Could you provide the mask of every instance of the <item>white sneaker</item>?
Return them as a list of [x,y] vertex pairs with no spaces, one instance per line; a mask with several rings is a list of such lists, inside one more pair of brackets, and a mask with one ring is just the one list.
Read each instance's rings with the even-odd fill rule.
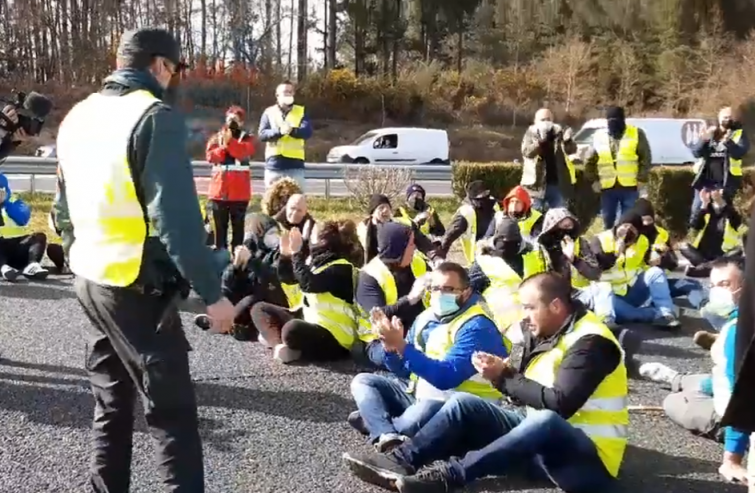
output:
[[269,349],[273,349],[274,346],[269,343],[264,337],[262,334],[259,334],[257,339],[259,343],[263,345],[267,348]]
[[651,362],[649,363],[645,363],[640,366],[639,372],[642,377],[654,382],[671,385],[675,378],[679,376],[680,373],[663,364],[655,362]]
[[7,265],[3,265],[0,268],[0,274],[4,280],[10,282],[14,282],[18,278],[19,274],[18,270]]
[[380,436],[378,440],[375,444],[375,449],[380,453],[385,453],[400,445],[408,439],[408,438],[402,435],[395,433],[388,433]]
[[274,360],[278,361],[285,364],[293,362],[297,360],[301,357],[301,351],[295,350],[290,348],[284,344],[280,344],[275,346],[273,356]]
[[43,280],[47,278],[49,274],[49,271],[36,262],[32,262],[23,269],[22,274],[27,278],[37,280]]

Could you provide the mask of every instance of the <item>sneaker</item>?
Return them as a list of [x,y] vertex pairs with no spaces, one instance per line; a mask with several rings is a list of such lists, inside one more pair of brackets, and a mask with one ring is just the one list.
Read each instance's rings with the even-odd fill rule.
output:
[[342,457],[344,461],[354,475],[363,481],[390,490],[395,490],[396,483],[399,478],[410,475],[414,473],[414,469],[407,465],[401,463],[398,458],[391,454],[380,454],[376,452],[368,452],[366,453],[344,453]]
[[677,316],[673,313],[663,313],[657,317],[653,320],[652,325],[658,328],[674,330],[680,328],[681,324]]
[[44,280],[49,276],[49,271],[36,262],[32,262],[25,267],[22,272],[23,276],[29,279],[36,280]]
[[280,344],[275,346],[273,356],[274,360],[278,361],[284,364],[290,363],[300,359],[301,355],[301,351],[292,349],[284,344]]
[[366,436],[369,435],[369,430],[367,429],[359,411],[352,411],[347,418],[347,423],[353,428],[361,434]]
[[639,372],[642,377],[654,382],[665,384],[671,386],[674,380],[679,376],[678,372],[663,364],[655,362],[647,363],[640,366]]
[[201,314],[194,317],[194,324],[203,331],[208,331],[211,327],[211,320],[206,314]]
[[639,365],[636,356],[642,343],[642,339],[634,332],[628,329],[624,328],[622,329],[618,329],[613,333],[618,333],[617,339],[625,354],[625,363],[631,374],[636,375]]
[[256,335],[249,326],[240,324],[233,324],[230,334],[238,341],[243,341],[241,342],[250,341],[256,338],[253,336]]
[[378,440],[375,444],[375,449],[380,453],[387,453],[402,444],[407,439],[405,436],[395,433],[390,433],[381,435]]
[[696,345],[705,350],[710,350],[712,346],[715,342],[717,340],[718,334],[706,331],[697,331],[693,337],[693,341]]
[[18,270],[7,265],[3,265],[0,269],[0,275],[5,281],[12,282],[16,281],[20,274]]
[[455,488],[451,481],[450,469],[447,463],[443,462],[439,462],[420,471],[416,475],[410,476],[403,476],[398,478],[395,483],[399,493],[451,493]]

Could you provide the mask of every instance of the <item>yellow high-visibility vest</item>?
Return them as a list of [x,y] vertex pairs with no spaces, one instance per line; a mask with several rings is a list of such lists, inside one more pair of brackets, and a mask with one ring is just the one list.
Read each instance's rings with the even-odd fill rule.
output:
[[521,276],[509,266],[503,258],[485,254],[476,256],[475,261],[489,280],[490,286],[481,294],[494,315],[496,324],[500,331],[504,334],[510,325],[523,319],[525,314],[521,308],[518,295],[518,287],[523,280],[534,275],[545,271],[545,264],[539,252],[530,252],[523,255],[524,269],[524,275]]
[[[398,207],[398,215],[394,216],[394,220],[404,219],[405,218],[412,222],[412,218],[410,214],[405,207]],[[419,231],[426,235],[430,235],[430,226],[429,220],[424,222],[419,228]],[[426,211],[431,217],[435,213],[434,209],[429,205]]]
[[[483,316],[489,318],[492,322],[492,316],[482,303],[477,303],[469,308],[447,323],[433,329],[425,343],[422,342],[422,333],[429,325],[428,310],[419,317],[416,323],[415,337],[413,342],[416,348],[430,358],[437,360],[443,360],[445,356],[451,349],[455,342],[456,334],[467,321],[476,316]],[[502,399],[502,394],[488,381],[476,374],[451,391],[442,392],[444,398],[448,398],[455,392],[466,392],[491,401],[496,401]],[[425,385],[430,386],[428,382],[421,382],[417,375],[412,374],[410,378],[411,382],[409,391],[415,393],[417,398],[423,398],[421,388]],[[502,335],[506,347],[510,351],[511,343]]]
[[[357,313],[353,304],[345,301],[329,293],[310,293],[303,291],[303,319],[310,323],[319,325],[329,331],[343,348],[351,349],[356,339],[357,325]],[[343,259],[338,259],[313,270],[313,274],[318,274],[335,265],[348,265],[353,267],[351,263]]]
[[[395,304],[398,300],[398,293],[396,283],[392,273],[379,257],[375,257],[367,264],[362,268],[362,272],[366,273],[375,279],[383,292],[385,297],[385,302],[386,306]],[[372,327],[369,313],[368,313],[359,305],[359,311],[358,336],[361,341],[368,343],[377,338]],[[427,273],[427,264],[419,256],[414,255],[411,265],[411,269],[415,279],[419,278]],[[429,293],[426,293],[423,299],[424,306],[429,306]]]
[[[537,184],[537,169],[538,165],[543,158],[539,155],[534,158],[524,158],[522,173],[520,184],[525,187],[532,186]],[[563,153],[568,172],[569,173],[570,182],[573,186],[576,182],[576,171],[573,163],[565,149],[564,143],[562,141],[560,149]]]
[[[627,247],[624,255],[617,258],[616,262],[612,268],[602,273],[601,277],[601,281],[610,283],[614,292],[619,295],[626,295],[629,289],[634,283],[639,275],[644,270],[645,264],[645,256],[650,246],[647,237],[640,235],[636,243]],[[616,253],[616,241],[612,230],[608,230],[597,235],[604,253]]]
[[[527,216],[516,221],[521,233],[522,237],[532,237],[532,230],[537,221],[542,217],[542,213],[534,209],[531,209]],[[494,218],[496,225],[503,221],[504,218],[508,217],[505,211],[501,210],[496,212]]]
[[[281,156],[285,158],[301,160],[305,160],[305,143],[304,139],[295,138],[289,135],[284,135],[275,141],[267,142],[265,152],[265,158],[268,159],[275,156]],[[293,105],[288,114],[284,117],[279,105],[274,105],[267,108],[265,112],[271,124],[275,128],[280,128],[284,122],[294,129],[300,126],[305,114],[305,110],[303,106],[297,105]]]
[[637,127],[627,125],[624,134],[621,139],[620,144],[615,160],[611,152],[610,138],[606,130],[597,131],[592,143],[598,155],[598,161],[597,165],[601,188],[606,189],[614,187],[617,181],[621,186],[630,187],[637,186],[637,177],[639,169],[639,157],[637,153],[639,141],[639,131]]
[[[7,213],[3,207],[2,212],[3,225],[0,228],[0,237],[5,238],[15,238],[19,237],[24,236],[28,234],[26,228],[17,224]],[[12,201],[12,198],[7,200]]]
[[[729,157],[729,172],[732,176],[741,177],[742,175],[742,159],[736,159]],[[739,143],[742,137],[743,133],[742,129],[738,129],[732,133],[731,140],[735,143]],[[696,175],[700,170],[705,161],[704,159],[697,159],[693,165],[693,171]]]
[[[725,225],[724,234],[721,248],[724,254],[742,246],[742,239],[743,237],[742,232],[743,228],[734,229],[727,218]],[[698,248],[710,220],[710,214],[706,213],[704,220],[704,226],[698,233],[692,244],[695,248]]]
[[582,430],[594,443],[600,458],[607,470],[613,477],[617,477],[626,449],[629,423],[628,400],[628,379],[622,348],[612,333],[593,312],[589,312],[577,321],[571,329],[559,337],[558,341],[552,349],[535,357],[527,366],[524,376],[539,383],[545,387],[552,388],[564,356],[573,345],[584,336],[598,335],[612,341],[622,353],[622,359],[616,369],[603,380],[585,403],[568,421],[574,427]]
[[[129,145],[133,131],[147,111],[161,101],[147,90],[139,90],[120,97],[96,93],[79,103],[68,113],[59,129],[57,147],[59,167],[66,183],[68,208],[75,235],[70,251],[69,264],[71,271],[76,275],[102,285],[124,287],[136,281],[141,268],[144,245],[147,237],[154,234],[145,217],[145,210],[138,200],[129,163]],[[96,153],[92,149],[92,143],[97,145]]]
[[[466,259],[469,264],[473,263],[475,258],[477,242],[477,233],[476,212],[473,206],[465,203],[458,209],[457,213],[463,216],[467,223],[467,228],[459,239],[462,247],[462,251]],[[500,211],[500,207],[496,202],[495,211]]]

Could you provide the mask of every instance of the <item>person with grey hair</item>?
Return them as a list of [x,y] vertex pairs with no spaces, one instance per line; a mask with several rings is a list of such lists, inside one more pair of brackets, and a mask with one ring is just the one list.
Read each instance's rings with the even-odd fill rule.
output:
[[572,138],[574,133],[571,128],[553,123],[553,113],[548,108],[542,108],[536,112],[533,124],[526,131],[522,142],[521,149],[524,160],[521,180],[520,184],[527,190],[533,200],[533,208],[543,213],[549,208],[564,207],[567,200],[571,197],[576,180],[576,174],[574,165],[568,156],[577,152],[577,147]]
[[94,398],[93,453],[89,490],[97,493],[129,491],[135,402],[141,400],[150,431],[158,443],[157,460],[159,472],[167,491],[204,492],[204,470],[196,398],[189,368],[189,345],[181,324],[177,301],[193,288],[207,307],[207,313],[216,332],[228,332],[233,324],[234,306],[221,293],[220,273],[207,242],[186,144],[187,132],[182,116],[166,102],[176,92],[182,66],[179,43],[168,31],[156,28],[143,28],[124,33],[117,51],[117,70],[105,79],[102,89],[74,106],[60,126],[57,141],[59,167],[58,190],[53,207],[71,271],[76,275],[75,290],[79,301],[90,322],[86,332],[86,366]]

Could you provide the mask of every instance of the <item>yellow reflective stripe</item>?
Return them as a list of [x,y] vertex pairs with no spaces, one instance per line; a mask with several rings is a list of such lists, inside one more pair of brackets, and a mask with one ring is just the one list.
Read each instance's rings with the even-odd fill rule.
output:
[[303,301],[303,295],[300,288],[299,284],[291,284],[281,283],[281,286],[287,299],[289,305],[289,309],[296,310],[300,308]]

